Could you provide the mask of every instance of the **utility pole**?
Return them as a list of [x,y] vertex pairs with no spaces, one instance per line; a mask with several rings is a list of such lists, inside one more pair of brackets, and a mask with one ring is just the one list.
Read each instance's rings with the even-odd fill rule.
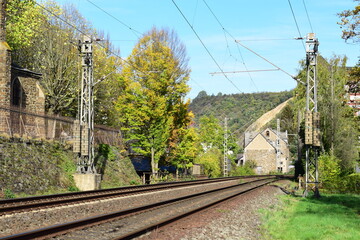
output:
[[316,73],[318,48],[319,43],[314,33],[310,33],[307,35],[306,46],[306,58],[307,74],[306,97],[305,131],[306,159],[306,187],[304,192],[304,196],[308,195],[309,188],[309,184],[314,184],[314,191],[315,197],[320,197],[318,186],[319,182],[318,163],[318,155],[320,144],[320,115],[318,111],[317,102],[317,71]]
[[94,110],[93,87],[94,86],[93,79],[93,70],[92,39],[87,36],[83,36],[83,40],[79,40],[79,49],[80,55],[82,59],[81,63],[82,67],[81,83],[81,87],[80,106],[77,123],[77,126],[75,126],[75,135],[77,135],[77,144],[74,145],[74,152],[78,152],[78,161],[77,172],[85,174],[86,173],[91,173],[95,174],[96,170],[94,166]]
[[228,137],[227,130],[227,117],[225,117],[224,122],[225,127],[224,136],[224,154],[223,171],[223,176],[226,177],[228,176],[228,160],[227,153],[228,155],[227,144]]

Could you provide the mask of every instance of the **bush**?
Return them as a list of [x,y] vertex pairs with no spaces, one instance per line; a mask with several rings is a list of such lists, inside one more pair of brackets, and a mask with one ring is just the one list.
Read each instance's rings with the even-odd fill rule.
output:
[[343,181],[344,185],[342,186],[345,186],[344,191],[348,193],[355,193],[360,194],[360,173],[355,173],[348,175],[344,177]]
[[319,178],[322,188],[328,192],[337,193],[360,193],[360,173],[347,174],[341,173],[340,160],[333,156],[326,154],[319,156],[319,174],[320,174]]
[[338,191],[342,186],[341,175],[340,160],[338,159],[334,156],[328,154],[324,154],[319,157],[318,161],[319,171],[319,179],[323,188],[330,192],[338,192]]
[[222,154],[220,150],[215,148],[212,148],[207,152],[203,154],[198,158],[196,159],[196,163],[204,165],[203,166],[204,172],[207,176],[212,178],[216,177],[220,177],[222,174],[221,169],[221,165],[220,165],[222,158]]
[[243,165],[245,166],[239,166],[235,168],[235,169],[230,172],[230,176],[242,176],[251,175],[255,175],[254,167],[256,167],[256,164],[252,161],[248,161]]
[[68,191],[73,192],[79,192],[80,190],[78,187],[74,186],[69,186],[68,189]]
[[11,199],[15,198],[15,194],[9,189],[5,189],[4,191],[4,195],[5,199]]

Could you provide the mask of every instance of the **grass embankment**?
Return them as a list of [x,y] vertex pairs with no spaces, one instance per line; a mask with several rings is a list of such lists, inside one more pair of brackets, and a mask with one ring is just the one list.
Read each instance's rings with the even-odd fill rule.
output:
[[329,240],[360,239],[360,195],[332,194],[323,194],[320,199],[310,198],[305,198],[290,196],[285,196],[282,200],[282,204],[279,206],[263,213],[265,219],[264,230],[264,239],[282,239],[286,240],[297,239],[317,239]]

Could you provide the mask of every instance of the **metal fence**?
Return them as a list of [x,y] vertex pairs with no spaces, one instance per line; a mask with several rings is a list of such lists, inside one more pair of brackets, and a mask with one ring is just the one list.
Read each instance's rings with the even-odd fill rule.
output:
[[[0,106],[0,133],[8,135],[12,137],[19,137],[42,138],[64,141],[72,141],[74,138],[74,122],[76,119],[68,117],[46,114],[33,113],[17,107],[13,106],[9,108]],[[101,125],[95,125],[94,130],[95,144],[121,145],[121,135],[120,130]]]

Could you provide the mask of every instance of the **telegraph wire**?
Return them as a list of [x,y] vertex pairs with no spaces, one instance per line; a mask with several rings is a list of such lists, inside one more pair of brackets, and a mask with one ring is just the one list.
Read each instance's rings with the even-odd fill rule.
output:
[[217,66],[221,72],[223,72],[224,77],[240,92],[242,92],[235,84],[234,82],[230,80],[216,60],[210,52],[198,34],[181,10],[175,2],[176,1],[172,0],[173,3],[184,19],[190,27],[202,45],[205,49],[206,51],[212,59]]
[[311,30],[312,33],[314,33],[311,21],[310,20],[310,19],[306,5],[304,0],[303,1],[303,3],[307,17]]
[[[299,26],[296,19],[292,6],[291,1],[289,0],[288,1],[292,14],[294,20],[297,28],[298,34],[299,32],[299,37],[303,38],[302,37],[302,35],[300,31]],[[304,49],[306,53],[306,48],[304,43],[305,42],[301,41]]]

